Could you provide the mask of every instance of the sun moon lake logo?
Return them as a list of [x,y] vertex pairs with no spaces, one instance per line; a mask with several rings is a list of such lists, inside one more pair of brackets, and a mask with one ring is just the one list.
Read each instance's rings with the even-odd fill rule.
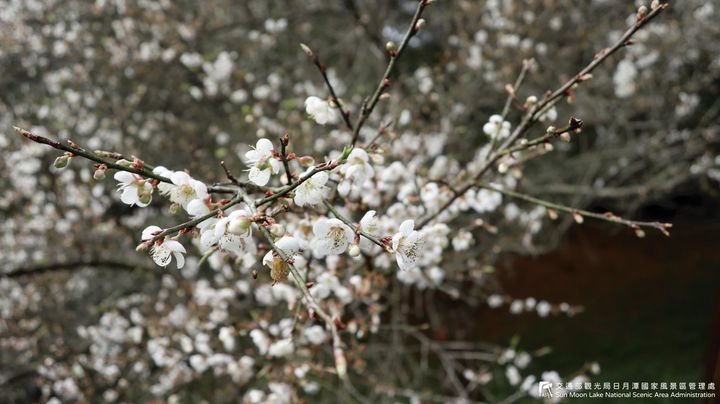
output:
[[540,381],[538,387],[538,393],[540,397],[547,398],[551,398],[553,397],[552,386],[552,382],[544,381]]

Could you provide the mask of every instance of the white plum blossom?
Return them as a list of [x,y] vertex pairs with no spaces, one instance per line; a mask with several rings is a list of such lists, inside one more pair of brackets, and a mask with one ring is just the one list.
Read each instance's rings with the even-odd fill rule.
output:
[[[325,185],[329,179],[329,175],[324,171],[320,171],[305,181],[296,188],[294,199],[295,204],[299,206],[310,205],[316,205],[321,203],[326,187]],[[304,174],[304,176],[309,174],[313,169],[311,166]]]
[[168,177],[173,183],[162,182],[158,184],[158,188],[163,195],[167,195],[171,201],[180,205],[186,210],[190,202],[196,199],[204,200],[209,197],[206,185],[202,182],[194,179],[186,173],[181,171],[171,171],[159,165],[153,171],[154,173]]
[[308,341],[313,345],[321,345],[325,341],[326,337],[326,333],[323,327],[319,325],[314,325],[309,327],[304,330],[303,334]]
[[636,86],[635,82],[637,78],[638,71],[632,61],[626,58],[619,62],[613,78],[615,93],[617,97],[622,98],[628,97],[634,94],[636,90]]
[[291,339],[281,339],[271,344],[268,350],[268,354],[272,357],[284,357],[289,355],[293,353],[294,349],[294,345]]
[[260,186],[264,186],[269,182],[271,175],[278,173],[282,167],[282,163],[273,156],[274,147],[271,141],[262,137],[257,142],[255,148],[246,152],[245,157],[245,161],[250,167],[248,177],[250,181]]
[[[174,256],[179,270],[185,265],[185,259],[184,254],[187,252],[182,244],[175,240],[164,238],[166,239],[154,243],[151,249],[151,254],[154,261],[158,266],[165,267],[170,263],[173,256]],[[163,230],[157,226],[149,226],[142,231],[142,241],[147,241],[152,239],[152,238]]]
[[313,233],[315,237],[311,244],[312,249],[315,255],[319,257],[323,257],[327,255],[336,255],[341,254],[346,251],[348,247],[353,241],[355,237],[355,233],[344,223],[341,220],[334,218],[329,219],[321,218],[313,225]]
[[509,136],[510,134],[511,125],[508,121],[504,121],[502,116],[495,114],[490,117],[488,121],[483,127],[483,132],[487,135],[494,140],[499,139],[503,139]]
[[400,224],[398,233],[394,234],[392,238],[392,248],[395,253],[396,259],[399,267],[404,270],[414,268],[420,255],[423,243],[423,239],[418,231],[414,230],[414,220],[406,220]]
[[472,202],[472,206],[475,211],[479,213],[492,212],[500,206],[502,202],[502,194],[496,191],[482,188],[478,191],[475,196],[475,200]]
[[217,221],[212,229],[208,229],[202,232],[201,237],[201,246],[206,250],[212,245],[217,244],[219,248],[233,253],[241,257],[246,250],[254,251],[254,244],[251,235],[251,225],[249,219],[251,213],[247,210],[237,210],[232,212],[227,216]]
[[319,125],[332,124],[337,121],[337,115],[334,107],[330,105],[330,103],[315,96],[310,96],[305,101],[305,109],[308,115],[310,115]]
[[122,192],[121,197],[122,202],[131,206],[136,205],[143,207],[148,206],[151,201],[152,197],[153,188],[149,181],[131,173],[124,171],[119,171],[114,175],[114,179],[118,181],[118,190]]
[[374,175],[374,170],[372,166],[369,162],[369,157],[366,151],[360,148],[354,148],[347,157],[345,164],[341,166],[340,171],[344,176],[344,180],[338,186],[338,191],[342,196],[346,196],[350,191],[352,185],[362,185],[366,180],[371,179]]
[[379,230],[379,225],[375,210],[368,210],[362,218],[359,223],[360,225],[360,229],[365,232],[369,234],[378,234]]

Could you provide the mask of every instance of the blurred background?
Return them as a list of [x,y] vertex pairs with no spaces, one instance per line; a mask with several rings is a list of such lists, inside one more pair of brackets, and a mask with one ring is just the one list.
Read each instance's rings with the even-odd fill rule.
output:
[[[94,182],[92,164],[76,159],[63,171],[51,167],[59,152],[27,141],[11,131],[14,124],[60,140],[70,139],[87,148],[115,151],[174,169],[184,168],[208,183],[224,180],[220,159],[236,173],[246,168],[239,157],[260,137],[276,138],[290,131],[294,149],[321,158],[351,135],[341,127],[319,127],[305,116],[303,102],[309,95],[326,96],[323,80],[298,45],[308,44],[328,66],[329,78],[354,115],[386,66],[385,42],[400,40],[417,2],[388,0],[288,1],[0,0],[0,222],[0,402],[143,402],[155,400],[233,402],[281,377],[257,365],[253,377],[240,383],[225,375],[194,371],[180,375],[157,364],[147,338],[157,328],[174,340],[183,327],[160,325],[176,305],[185,307],[193,321],[203,322],[213,309],[195,303],[199,282],[211,280],[215,288],[259,285],[247,272],[222,270],[224,262],[201,266],[196,255],[181,273],[155,268],[145,255],[133,252],[141,230],[149,223],[168,226],[179,222],[162,200],[143,210],[121,204],[112,181]],[[597,212],[612,211],[625,217],[674,223],[670,238],[650,232],[642,240],[627,228],[595,223],[574,224],[571,216],[552,221],[538,217],[531,207],[510,202],[482,218],[498,232],[476,232],[471,250],[448,261],[446,290],[419,287],[387,274],[389,310],[382,312],[383,325],[411,327],[417,335],[379,332],[367,345],[366,357],[350,361],[361,393],[375,401],[440,401],[463,394],[471,401],[508,402],[529,400],[497,362],[479,365],[453,352],[462,342],[493,353],[530,352],[534,358],[526,372],[558,371],[565,378],[587,370],[595,381],[718,382],[719,311],[720,165],[718,129],[720,108],[720,2],[691,0],[678,2],[636,35],[634,44],[612,56],[567,100],[556,105],[558,128],[573,115],[585,121],[582,136],[525,165],[520,183],[525,193]],[[537,61],[519,92],[517,100],[558,88],[634,22],[639,1],[504,0],[438,1],[426,10],[427,26],[411,42],[394,75],[391,101],[381,105],[362,135],[370,139],[382,123],[392,122],[390,138],[399,151],[412,154],[412,138],[442,138],[442,154],[462,162],[488,140],[478,135],[489,116],[500,112],[524,58]],[[484,301],[493,294],[553,303],[552,316],[489,307]],[[298,392],[298,401],[345,401],[330,376],[318,378],[319,392]],[[230,302],[230,323],[239,325],[257,318],[251,292]],[[136,341],[126,334],[132,324],[142,324],[145,336]],[[239,330],[237,357],[253,346]],[[438,348],[448,352],[426,361],[421,352]],[[573,315],[555,315],[562,303],[577,308]],[[507,119],[515,126],[521,115],[514,108]],[[380,381],[396,386],[383,391]]]

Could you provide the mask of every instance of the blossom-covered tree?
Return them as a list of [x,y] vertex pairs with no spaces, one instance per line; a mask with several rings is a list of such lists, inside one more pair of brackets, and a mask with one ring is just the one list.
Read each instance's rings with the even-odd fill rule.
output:
[[[165,1],[9,1],[0,17],[7,26],[1,62],[12,79],[2,79],[4,121],[23,137],[0,136],[6,154],[0,206],[9,214],[0,254],[8,267],[0,280],[2,330],[14,369],[24,369],[6,377],[12,381],[31,374],[44,401],[146,401],[151,399],[261,402],[334,401],[375,401],[398,397],[418,400],[487,399],[486,386],[502,378],[499,389],[510,401],[536,393],[539,380],[582,382],[598,371],[597,364],[582,365],[576,375],[564,378],[551,370],[534,375],[528,367],[538,353],[529,347],[474,344],[467,349],[479,360],[459,360],[401,309],[410,301],[432,293],[517,314],[575,315],[580,309],[570,304],[506,295],[489,272],[503,251],[537,252],[570,223],[593,219],[625,226],[642,238],[647,230],[669,233],[669,223],[635,220],[587,208],[590,201],[605,197],[619,208],[692,178],[719,180],[720,162],[712,152],[718,108],[697,111],[709,96],[703,82],[718,78],[717,51],[710,42],[697,43],[691,58],[713,60],[709,76],[687,78],[678,73],[684,62],[662,52],[678,33],[698,37],[705,31],[686,24],[711,26],[715,10],[698,0],[678,11],[674,23],[658,18],[668,6],[656,0],[636,8],[595,0],[587,13],[560,2],[447,2],[431,0],[359,2],[213,1],[194,4]],[[603,16],[596,32],[584,32],[588,16]],[[62,306],[77,307],[75,318],[56,317]],[[426,362],[430,354],[439,372],[414,364]],[[384,22],[368,17],[389,10]],[[424,355],[409,352],[412,345],[421,345]],[[672,121],[662,114],[672,105]],[[678,81],[689,85],[678,94]]]

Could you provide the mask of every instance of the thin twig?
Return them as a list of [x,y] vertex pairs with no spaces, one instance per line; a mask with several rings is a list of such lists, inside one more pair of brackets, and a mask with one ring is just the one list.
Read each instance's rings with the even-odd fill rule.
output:
[[350,112],[344,106],[337,95],[336,91],[331,83],[327,74],[327,66],[321,62],[316,52],[312,51],[307,45],[301,44],[301,46],[311,61],[318,69],[324,80],[326,86],[330,94],[331,99],[339,109],[344,122],[348,129],[352,132],[353,128],[350,116]]
[[289,136],[286,132],[280,139],[281,149],[281,160],[283,164],[286,175],[287,185],[291,185],[293,180],[292,178],[292,174],[290,170],[287,152],[287,147],[289,143]]
[[544,200],[528,195],[494,186],[490,184],[482,183],[477,186],[483,188],[497,192],[512,198],[517,199],[558,211],[609,222],[625,225],[637,231],[641,227],[653,228],[658,230],[668,237],[669,235],[668,229],[672,227],[671,223],[652,222],[629,220],[615,215],[610,212],[602,213],[591,212],[586,210],[578,209],[563,205]]
[[379,101],[381,95],[390,85],[390,76],[394,69],[396,62],[407,46],[410,40],[418,31],[418,22],[424,10],[431,2],[427,0],[419,0],[415,13],[407,30],[403,38],[396,51],[390,52],[390,59],[383,75],[373,95],[362,105],[359,118],[353,130],[352,146],[357,143],[361,129]]

